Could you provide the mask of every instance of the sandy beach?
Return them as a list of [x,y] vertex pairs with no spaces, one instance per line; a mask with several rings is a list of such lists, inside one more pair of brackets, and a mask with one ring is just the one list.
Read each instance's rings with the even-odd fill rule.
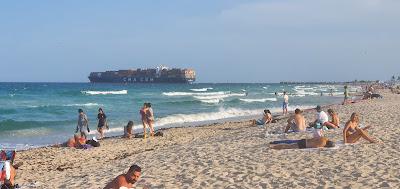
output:
[[[366,140],[361,140],[355,145],[343,145],[342,129],[325,132],[326,136],[336,141],[338,146],[333,149],[271,150],[268,143],[275,140],[310,138],[312,133],[281,134],[286,124],[286,118],[268,126],[268,132],[277,134],[265,135],[266,130],[251,125],[250,119],[239,122],[230,122],[199,127],[173,128],[164,131],[165,136],[145,140],[137,138],[133,139],[113,138],[102,140],[101,147],[88,150],[64,148],[47,147],[17,152],[16,162],[24,162],[23,166],[17,171],[16,183],[25,188],[101,188],[118,175],[127,171],[130,165],[136,163],[142,167],[143,172],[137,188],[145,186],[152,188],[400,188],[400,141],[398,137],[400,133],[400,95],[395,95],[388,92],[382,92],[384,99],[374,99],[346,105],[334,105],[328,106],[339,112],[342,127],[353,112],[359,112],[361,116],[361,124],[373,126],[369,131],[370,135],[384,143],[378,144],[369,144]],[[308,123],[315,118],[315,111],[304,112]],[[325,112],[329,107],[324,107]]]

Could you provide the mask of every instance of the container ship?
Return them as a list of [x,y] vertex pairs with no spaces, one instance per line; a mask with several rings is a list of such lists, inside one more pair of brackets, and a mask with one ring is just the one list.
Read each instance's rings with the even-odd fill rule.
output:
[[97,72],[91,72],[89,77],[88,77],[91,83],[193,83],[196,77],[194,69],[185,69],[173,68],[171,69],[165,66],[158,66],[160,67],[149,69],[134,69],[113,71]]

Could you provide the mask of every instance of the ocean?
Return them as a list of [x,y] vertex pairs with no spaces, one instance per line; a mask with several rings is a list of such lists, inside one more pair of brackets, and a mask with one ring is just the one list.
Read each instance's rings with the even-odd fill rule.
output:
[[[77,111],[80,107],[87,113],[91,130],[91,136],[96,136],[97,122],[96,118],[98,108],[102,107],[108,118],[110,129],[105,135],[110,136],[121,135],[124,127],[130,119],[135,122],[135,132],[140,132],[142,127],[140,120],[139,110],[145,102],[151,102],[156,117],[155,128],[163,128],[189,126],[196,126],[204,124],[249,118],[261,117],[263,109],[269,109],[274,113],[281,113],[282,97],[282,92],[287,91],[290,97],[289,110],[314,107],[318,104],[322,105],[342,102],[343,96],[343,86],[337,85],[297,85],[275,84],[214,84],[210,83],[198,84],[102,84],[80,83],[0,83],[0,147],[24,149],[64,142],[74,134],[78,115]],[[332,88],[333,96],[329,95]]]

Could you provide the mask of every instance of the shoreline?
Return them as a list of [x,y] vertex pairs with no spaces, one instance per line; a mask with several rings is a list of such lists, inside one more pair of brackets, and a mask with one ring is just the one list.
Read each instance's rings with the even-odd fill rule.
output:
[[[241,116],[216,120],[205,121],[189,123],[182,123],[177,126],[155,128],[155,131],[166,131],[170,129],[182,128],[186,128],[199,127],[199,128],[222,124],[231,123],[240,123],[252,121],[254,119],[259,119],[262,115],[261,111],[259,117],[251,116]],[[74,136],[71,134],[72,135],[67,138],[66,138],[64,142],[41,145],[36,146],[34,145],[28,145],[32,147],[29,147],[25,149],[16,149],[17,152],[26,151],[34,149],[37,149],[51,147],[55,147],[61,145],[65,142],[70,138]],[[289,111],[287,115],[282,115],[282,113],[280,113],[276,112],[272,114],[275,120],[278,116],[278,120],[285,119],[289,119],[287,118],[291,115],[290,114],[294,113],[294,109]],[[114,132],[114,135],[106,136],[105,138],[100,140],[101,141],[111,139],[119,138],[123,138],[123,134],[117,134],[117,132]],[[142,128],[137,128],[133,130],[139,130],[139,132],[134,132],[136,136],[137,135],[143,135]],[[330,104],[321,105],[323,108],[332,106],[337,105],[341,105],[336,103],[332,103]],[[314,109],[312,108],[306,108],[301,110],[303,110],[303,112],[311,111]],[[90,134],[88,138],[90,140],[93,136],[97,136],[97,134]],[[125,126],[121,126],[122,128]],[[107,131],[106,134],[107,135]]]
[[[364,140],[354,145],[340,145],[342,129],[330,130],[325,133],[327,137],[338,142],[338,149],[273,150],[268,148],[269,142],[274,140],[308,138],[312,135],[306,132],[302,133],[280,134],[286,124],[284,117],[276,123],[268,124],[268,130],[279,134],[265,135],[265,130],[251,125],[250,120],[207,125],[199,127],[173,128],[164,131],[164,137],[156,137],[152,139],[126,139],[117,137],[102,140],[100,147],[87,150],[68,148],[59,148],[47,147],[17,152],[16,162],[24,161],[24,165],[17,172],[16,183],[25,188],[101,188],[112,179],[125,171],[133,163],[139,164],[143,170],[143,175],[136,188],[147,186],[153,188],[224,188],[229,187],[252,188],[256,187],[273,188],[299,188],[308,187],[315,188],[319,186],[339,188],[347,187],[356,188],[397,187],[400,182],[399,163],[395,157],[400,156],[400,146],[397,138],[400,110],[396,109],[400,103],[400,96],[386,93],[384,99],[369,100],[343,105],[327,105],[322,109],[333,108],[338,111],[342,124],[347,121],[352,112],[359,112],[362,117],[361,123],[373,125],[370,134],[385,143],[383,144],[367,144]],[[315,115],[311,109],[304,112],[307,121],[311,121]],[[381,111],[375,113],[376,108]],[[361,165],[354,168],[354,164]]]

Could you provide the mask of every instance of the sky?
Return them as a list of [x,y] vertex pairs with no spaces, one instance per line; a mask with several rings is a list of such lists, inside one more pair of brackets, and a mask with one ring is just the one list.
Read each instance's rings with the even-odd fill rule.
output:
[[171,67],[196,69],[197,82],[268,83],[284,81],[334,81],[367,80],[387,80],[393,75],[400,76],[400,1],[396,0],[215,0],[123,0],[113,1],[91,0],[69,0],[59,1],[47,0],[25,1],[4,0],[0,2],[0,82],[88,82],[87,76],[93,71],[100,71],[139,68],[151,68],[162,64]]

